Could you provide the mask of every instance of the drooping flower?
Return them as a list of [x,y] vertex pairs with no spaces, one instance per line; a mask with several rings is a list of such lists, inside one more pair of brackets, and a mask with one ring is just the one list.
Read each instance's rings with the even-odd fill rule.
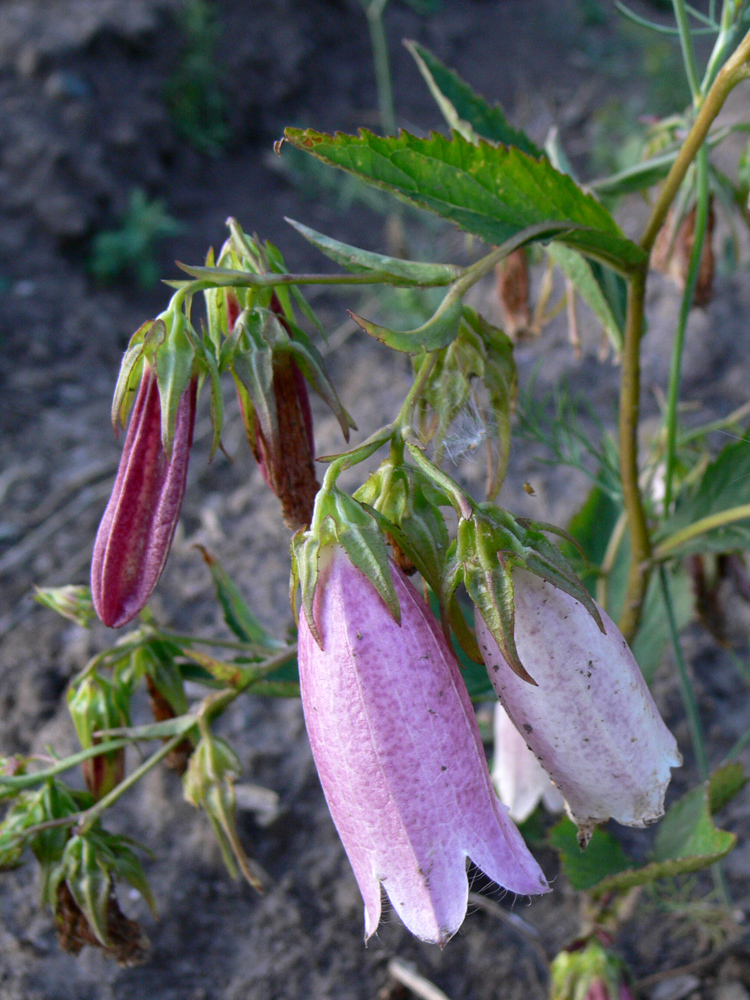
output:
[[132,620],[145,605],[154,589],[166,562],[183,500],[196,411],[197,378],[191,378],[179,401],[171,455],[167,457],[162,442],[160,395],[155,372],[149,364],[145,363],[112,493],[102,518],[94,545],[91,573],[91,590],[95,609],[103,623],[111,627],[119,627]]
[[605,631],[601,631],[590,612],[573,597],[522,568],[512,570],[515,614],[515,645],[521,662],[537,684],[525,682],[512,670],[478,611],[475,615],[477,637],[492,683],[510,718],[562,794],[579,829],[579,839],[584,846],[596,825],[611,818],[626,825],[642,827],[661,817],[671,769],[682,763],[674,738],[664,724],[626,641],[603,609],[598,608]]
[[493,782],[501,801],[508,807],[511,818],[517,823],[523,823],[532,813],[541,800],[549,812],[559,813],[564,807],[564,800],[509,717],[501,703],[497,702],[494,709],[494,759],[491,773]]
[[400,627],[373,585],[337,544],[321,548],[312,616],[322,643],[317,642],[304,615],[300,616],[299,655],[301,693],[310,742],[326,798],[364,898],[366,939],[375,932],[381,916],[381,883],[405,926],[424,941],[443,944],[457,931],[465,916],[468,896],[467,856],[495,882],[521,895],[548,891],[544,876],[493,791],[473,710],[457,663],[427,605],[399,569],[391,562],[390,571],[401,611]]

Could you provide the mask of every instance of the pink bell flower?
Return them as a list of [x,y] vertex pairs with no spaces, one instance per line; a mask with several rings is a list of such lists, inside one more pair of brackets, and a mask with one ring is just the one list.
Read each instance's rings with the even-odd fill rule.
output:
[[683,763],[674,738],[664,724],[627,643],[605,611],[598,609],[607,634],[602,633],[592,615],[574,598],[522,568],[512,570],[515,614],[515,643],[521,663],[535,680],[537,687],[521,679],[512,670],[478,611],[475,615],[477,638],[494,688],[513,723],[565,799],[570,815],[579,827],[579,840],[584,847],[596,825],[612,818],[625,825],[643,827],[658,819],[664,812],[664,798],[673,768]]
[[167,559],[185,491],[188,463],[196,412],[197,378],[192,378],[179,401],[171,457],[167,457],[162,443],[160,399],[156,375],[151,365],[145,364],[112,493],[100,523],[94,546],[91,571],[91,585],[94,607],[102,622],[109,627],[120,627],[132,620],[146,604],[158,581]]
[[510,818],[518,824],[528,819],[541,801],[549,812],[560,813],[564,807],[564,800],[514,725],[501,703],[497,702],[494,707],[494,756],[491,774],[493,783],[502,803],[508,807]]
[[392,579],[401,610],[400,627],[373,585],[337,544],[322,547],[312,614],[322,641],[319,646],[304,615],[300,616],[299,661],[302,700],[311,746],[329,808],[347,853],[365,903],[365,938],[374,934],[381,916],[381,884],[406,927],[422,940],[443,945],[456,933],[466,914],[468,896],[467,857],[502,887],[523,895],[549,891],[542,872],[493,791],[474,712],[457,663],[427,605],[401,571],[391,562]]

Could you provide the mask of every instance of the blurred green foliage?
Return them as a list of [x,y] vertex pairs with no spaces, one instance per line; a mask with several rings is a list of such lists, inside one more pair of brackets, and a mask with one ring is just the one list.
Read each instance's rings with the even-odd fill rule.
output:
[[155,257],[155,247],[159,239],[181,233],[184,227],[166,212],[165,203],[160,199],[149,200],[146,194],[140,189],[134,189],[131,194],[128,209],[121,219],[118,228],[100,232],[93,239],[89,269],[94,278],[103,283],[113,282],[126,274],[131,274],[142,288],[151,287],[159,281],[160,273]]
[[186,0],[178,18],[178,24],[183,36],[183,44],[178,64],[165,87],[164,96],[172,118],[180,134],[198,150],[209,155],[218,155],[226,145],[230,135],[226,117],[226,104],[221,85],[220,61],[216,55],[221,32],[216,20],[212,4],[207,0]]

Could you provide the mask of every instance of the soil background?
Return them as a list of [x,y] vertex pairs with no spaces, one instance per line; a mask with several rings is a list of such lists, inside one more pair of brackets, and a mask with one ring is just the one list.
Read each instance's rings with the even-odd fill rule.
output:
[[[117,638],[101,626],[85,631],[36,606],[29,597],[31,586],[86,582],[93,539],[120,455],[108,418],[119,357],[132,331],[167,304],[164,286],[144,289],[127,273],[109,287],[95,283],[89,269],[94,235],[119,224],[134,188],[163,201],[183,230],[157,244],[162,276],[177,277],[174,259],[200,264],[208,246],[223,243],[227,215],[279,245],[291,270],[325,270],[330,266],[283,222],[284,215],[367,249],[394,249],[387,214],[348,194],[339,177],[326,192],[282,174],[271,147],[287,124],[345,131],[377,125],[374,80],[365,19],[355,0],[214,0],[220,79],[226,101],[229,140],[219,156],[198,152],[176,130],[163,96],[183,57],[178,0],[0,0],[0,752],[73,752],[77,746],[64,702],[65,686],[91,655]],[[489,908],[474,904],[460,933],[443,951],[414,940],[392,915],[364,948],[362,901],[322,797],[297,702],[242,698],[219,727],[242,758],[244,783],[275,792],[278,806],[264,809],[250,788],[239,816],[241,838],[273,880],[263,898],[226,875],[206,818],[184,802],[176,775],[157,769],[113,811],[107,825],[137,838],[155,852],[146,865],[160,913],[155,921],[136,894],[120,890],[121,908],[140,922],[152,942],[151,960],[138,968],[119,968],[93,947],[75,959],[59,950],[50,913],[38,907],[33,863],[0,878],[0,1000],[324,1000],[394,1000],[407,995],[388,975],[390,958],[409,960],[453,1000],[529,1000],[546,996],[546,971],[535,934],[550,957],[578,932],[578,905],[547,848],[538,853],[555,891],[528,904],[505,896],[472,871],[473,887],[490,899]],[[555,122],[573,162],[585,169],[608,102],[645,104],[645,83],[606,0],[447,0],[428,18],[393,0],[386,14],[399,124],[421,133],[444,125],[400,38],[417,38],[489,97],[500,101],[538,143]],[[151,604],[158,621],[175,630],[226,636],[196,544],[203,544],[222,560],[267,626],[283,636],[289,628],[287,533],[246,445],[236,406],[229,395],[224,450],[209,463],[210,428],[205,397],[201,403],[188,492],[169,564]],[[720,276],[712,305],[690,317],[684,391],[702,419],[722,415],[748,400],[750,284],[745,269]],[[363,438],[391,416],[410,383],[409,362],[386,352],[347,324],[345,307],[361,308],[361,299],[311,292],[310,298],[332,335],[326,361]],[[750,725],[746,683],[733,664],[747,661],[747,622],[731,599],[735,660],[693,625],[686,643],[715,763]],[[539,393],[567,379],[611,426],[617,395],[617,367],[601,357],[601,332],[582,309],[582,357],[576,360],[562,318],[516,352],[523,385],[536,373]],[[743,840],[725,865],[735,904],[733,949],[696,970],[645,987],[652,1000],[746,1000],[750,986],[750,946],[740,932],[750,894],[750,852]],[[644,892],[619,944],[638,977],[679,966],[706,953],[712,917],[677,920],[678,888],[665,906]],[[586,494],[587,482],[578,472],[539,464],[535,450],[516,445],[501,500],[514,511],[564,524]],[[650,331],[644,346],[644,405],[647,418],[656,418],[679,296],[672,284],[655,275],[648,294]],[[688,789],[696,781],[673,668],[666,661],[657,677],[655,692],[687,759],[669,794]],[[440,225],[404,220],[408,245],[427,259],[467,253],[464,241]],[[314,403],[319,454],[342,444],[333,417]],[[741,795],[722,818],[722,826],[744,833],[750,809]],[[630,234],[645,211],[638,201],[626,205],[620,220]],[[477,290],[477,303],[498,319],[492,283]],[[479,492],[481,470],[467,458],[457,472]],[[644,853],[648,835],[626,835],[631,849]],[[148,721],[146,699],[135,703],[134,722]],[[710,888],[708,877],[696,881],[698,896]]]

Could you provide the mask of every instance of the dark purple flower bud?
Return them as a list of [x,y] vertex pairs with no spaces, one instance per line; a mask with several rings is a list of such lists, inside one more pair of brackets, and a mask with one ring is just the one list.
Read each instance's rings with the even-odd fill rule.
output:
[[143,372],[113,490],[100,524],[93,551],[91,583],[94,606],[102,622],[109,627],[120,627],[134,618],[147,602],[164,568],[179,515],[184,492],[196,412],[197,379],[192,377],[179,402],[171,457],[167,457],[162,444],[160,396],[155,371],[146,363]]

